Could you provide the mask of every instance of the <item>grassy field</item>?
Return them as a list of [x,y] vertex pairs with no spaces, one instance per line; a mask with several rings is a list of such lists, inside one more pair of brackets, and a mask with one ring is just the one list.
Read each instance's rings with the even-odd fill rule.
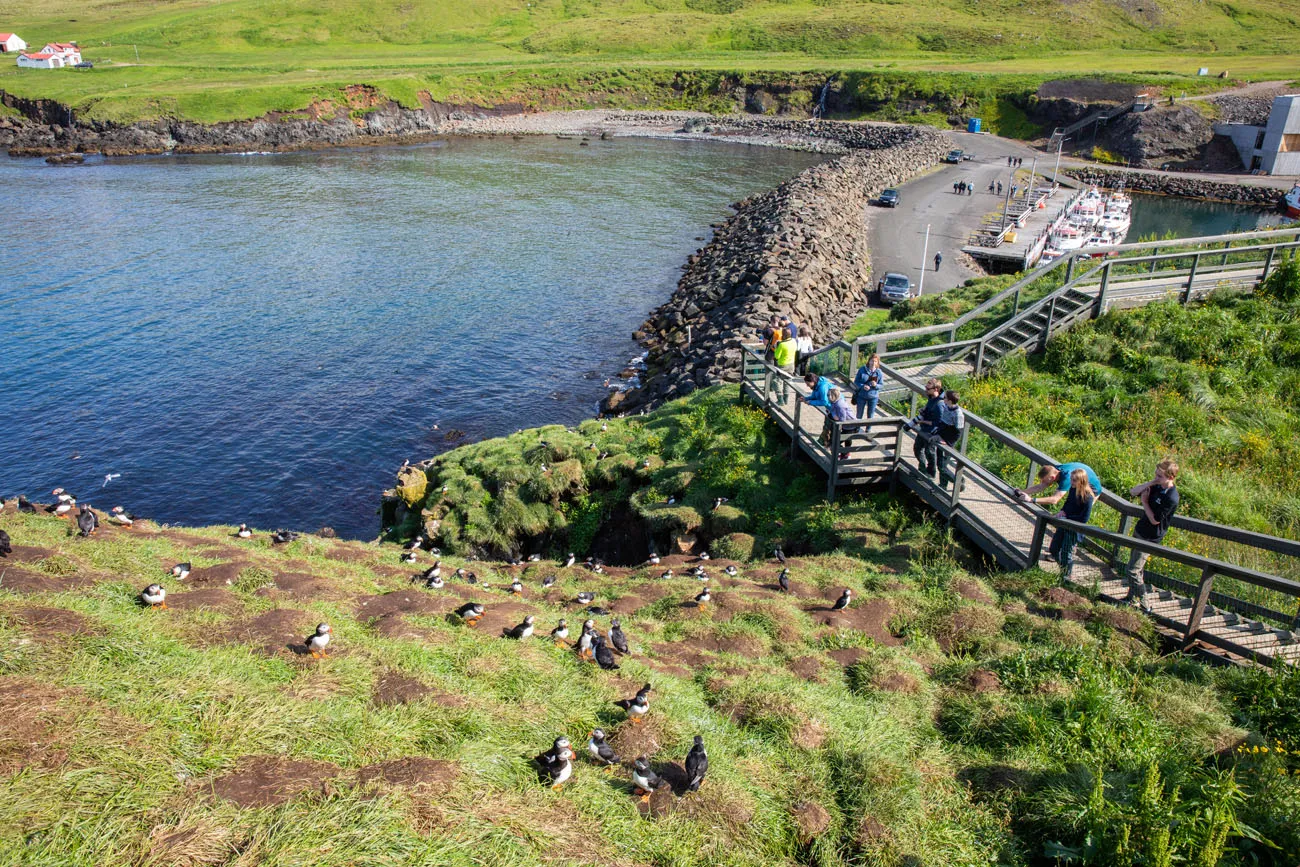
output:
[[[923,96],[927,75],[992,76],[984,85],[999,93],[1026,92],[1024,82],[1072,74],[1131,75],[1191,91],[1214,83],[1190,77],[1201,64],[1245,78],[1295,77],[1297,71],[1290,45],[1299,22],[1287,0],[1248,0],[1207,6],[1194,0],[1161,0],[1142,7],[1100,0],[1072,4],[1000,2],[973,4],[949,0],[904,3],[849,0],[535,0],[454,0],[450,1],[188,0],[165,4],[135,0],[95,0],[91,2],[12,0],[0,6],[0,25],[32,42],[78,40],[95,70],[23,70],[0,64],[0,87],[18,95],[54,98],[75,106],[90,118],[128,120],[166,115],[213,121],[257,116],[269,110],[294,110],[323,99],[337,100],[347,84],[367,84],[411,107],[422,90],[441,100],[497,102],[516,99],[542,106],[588,105],[714,107],[694,83],[757,76],[774,81],[888,75],[917,81]],[[995,127],[1013,128],[1014,117],[1000,123],[995,98],[980,106]]]
[[[556,564],[562,546],[526,567],[446,556],[443,568],[477,572],[478,585],[448,576],[447,590],[427,590],[409,580],[435,557],[403,566],[397,544],[371,546],[307,536],[278,547],[261,531],[243,541],[230,528],[108,527],[84,540],[51,516],[0,512],[15,547],[0,576],[0,863],[43,865],[647,864],[864,865],[1227,864],[1289,865],[1300,844],[1293,818],[1300,805],[1300,676],[1215,669],[1156,653],[1141,617],[1061,590],[1046,573],[975,575],[963,570],[943,532],[882,499],[867,499],[813,519],[796,506],[757,533],[776,539],[791,516],[827,530],[788,561],[793,595],[774,587],[780,565],[766,557],[709,560],[715,599],[704,609],[691,602],[701,583],[687,574],[696,558],[675,553],[659,566],[608,567],[602,576]],[[583,589],[621,620],[633,651],[608,673],[543,638],[512,642],[499,634],[533,612],[542,636],[563,616],[575,630],[586,614],[572,598]],[[601,725],[625,760],[645,753],[671,786],[643,803],[633,794],[626,764],[604,773],[585,757],[584,742]],[[539,781],[530,759],[564,733],[581,753],[572,782],[556,793]],[[581,433],[603,450],[652,448],[661,421],[652,415]],[[722,422],[736,390],[714,389],[668,407],[678,431],[692,419]],[[680,763],[696,733],[709,749],[710,774],[697,794],[680,792]],[[650,717],[632,725],[612,703],[652,682]],[[305,656],[301,638],[323,619],[335,629],[329,659]],[[169,587],[168,611],[142,609],[135,594],[155,579]],[[487,604],[483,623],[471,630],[446,614],[471,597]],[[715,447],[730,451],[748,429],[734,419]],[[681,459],[665,441],[654,484]],[[505,455],[517,446],[492,440],[467,451]],[[195,567],[184,583],[168,577],[169,566],[185,559]],[[848,611],[829,610],[844,586],[856,591]],[[519,434],[530,442],[558,440],[553,428]],[[516,470],[537,482],[534,450]],[[502,592],[512,575],[525,585],[520,598]],[[799,469],[771,478],[799,487]]]

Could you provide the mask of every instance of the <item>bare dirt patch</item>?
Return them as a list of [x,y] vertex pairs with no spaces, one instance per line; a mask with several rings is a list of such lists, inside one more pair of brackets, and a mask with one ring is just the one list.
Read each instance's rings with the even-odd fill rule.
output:
[[886,646],[897,646],[902,642],[889,632],[888,623],[894,612],[891,604],[887,599],[877,598],[853,604],[850,608],[840,611],[832,611],[830,605],[806,609],[816,623],[838,629],[852,629],[862,632],[875,641]]
[[92,583],[90,579],[78,576],[68,577],[56,577],[14,566],[4,565],[0,570],[0,589],[7,590],[22,594],[49,593],[56,593],[78,588]]
[[380,674],[376,681],[372,694],[372,702],[379,707],[386,707],[410,703],[425,699],[446,707],[461,707],[465,705],[464,699],[458,695],[441,693],[416,678],[397,671],[389,670]]
[[287,651],[299,656],[306,653],[306,636],[312,632],[321,619],[309,612],[293,609],[275,609],[231,626],[223,638],[230,643],[245,643],[255,645],[261,654],[272,655]]
[[81,614],[66,609],[36,606],[14,610],[10,615],[15,622],[37,638],[60,638],[68,636],[96,634],[100,631],[95,625]]
[[309,574],[297,572],[276,574],[273,578],[273,586],[265,586],[258,589],[256,595],[274,599],[289,599],[305,601],[312,601],[339,596],[339,588],[331,581]]
[[864,648],[845,648],[828,651],[828,656],[845,668],[855,665],[868,655],[868,651]]
[[437,616],[448,610],[448,603],[446,599],[413,587],[406,590],[400,590],[389,593],[364,596],[358,598],[354,609],[356,618],[363,622],[377,620],[386,616],[399,616],[409,614],[431,616]]
[[228,612],[242,610],[243,606],[241,600],[225,587],[209,587],[185,592],[168,594],[167,603],[170,608],[182,611],[209,610]]
[[360,768],[357,773],[358,782],[362,785],[382,785],[416,791],[422,794],[435,795],[446,793],[459,777],[459,769],[454,763],[420,756],[412,756],[370,765]]
[[615,726],[608,739],[609,744],[624,760],[630,762],[640,755],[653,756],[660,751],[662,744],[670,740],[666,733],[666,724],[662,717],[656,715],[653,709],[654,696],[652,692],[651,697],[652,710],[641,723],[622,722]]
[[1137,636],[1143,634],[1148,621],[1141,615],[1131,609],[1109,605],[1098,605],[1093,613],[1094,619],[1126,634]]
[[989,693],[999,691],[1003,688],[997,673],[983,669],[975,669],[968,674],[965,680],[965,684],[974,693]]
[[802,843],[806,844],[820,836],[830,828],[831,818],[827,810],[817,802],[805,801],[792,806],[792,814],[797,825],[799,838]]
[[885,671],[872,678],[872,685],[882,691],[909,694],[914,694],[920,691],[920,685],[916,678],[906,672],[896,671]]
[[71,701],[64,705],[64,700],[77,697],[77,692],[57,688],[20,678],[0,678],[0,776],[7,776],[28,767],[57,767],[67,759],[67,751],[56,747],[59,730],[72,723],[77,713],[75,704]]
[[820,682],[825,682],[823,658],[815,656],[803,656],[792,660],[788,664],[789,669],[802,679]]
[[213,587],[232,586],[238,581],[240,573],[251,565],[247,560],[237,560],[210,566],[193,568],[184,584],[188,586],[209,586]]
[[384,549],[341,544],[336,544],[324,551],[322,555],[329,559],[350,564],[373,564],[382,560],[385,553],[391,553],[394,559],[400,556],[396,548]]
[[1037,613],[1064,620],[1085,621],[1091,618],[1093,604],[1087,598],[1061,587],[1053,587],[1042,591],[1039,595],[1041,605],[1030,607]]
[[953,584],[953,590],[964,599],[990,605],[994,604],[994,599],[977,583],[968,579],[960,579]]
[[323,792],[328,781],[338,776],[339,768],[332,763],[312,760],[298,760],[275,756],[248,756],[241,758],[234,770],[212,781],[211,787],[213,794],[231,801],[242,807],[264,807],[284,803],[308,791]]

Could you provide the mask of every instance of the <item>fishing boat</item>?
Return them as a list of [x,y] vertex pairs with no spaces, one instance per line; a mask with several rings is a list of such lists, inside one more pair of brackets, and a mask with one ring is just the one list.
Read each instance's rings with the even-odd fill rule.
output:
[[1285,206],[1287,215],[1291,217],[1300,217],[1300,183],[1297,183],[1284,198]]

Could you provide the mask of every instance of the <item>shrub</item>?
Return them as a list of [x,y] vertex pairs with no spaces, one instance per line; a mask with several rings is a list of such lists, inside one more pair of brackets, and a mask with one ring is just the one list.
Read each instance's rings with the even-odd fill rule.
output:
[[713,554],[721,558],[742,561],[747,561],[753,557],[755,545],[755,538],[751,535],[739,532],[735,532],[719,538],[715,538],[711,546]]

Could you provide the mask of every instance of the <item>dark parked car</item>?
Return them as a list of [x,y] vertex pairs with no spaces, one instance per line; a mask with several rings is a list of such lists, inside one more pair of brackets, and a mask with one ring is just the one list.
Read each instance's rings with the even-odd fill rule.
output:
[[960,163],[963,159],[963,152],[959,149],[953,149],[947,155],[944,161],[950,163]]
[[89,61],[81,61],[74,65],[74,68],[83,69],[93,69],[93,63]]
[[903,274],[895,272],[889,272],[879,282],[877,288],[880,302],[884,304],[893,304],[910,300],[914,297],[914,291],[909,277]]
[[881,206],[896,207],[899,202],[900,196],[896,189],[890,188],[884,190],[878,198],[878,202]]

